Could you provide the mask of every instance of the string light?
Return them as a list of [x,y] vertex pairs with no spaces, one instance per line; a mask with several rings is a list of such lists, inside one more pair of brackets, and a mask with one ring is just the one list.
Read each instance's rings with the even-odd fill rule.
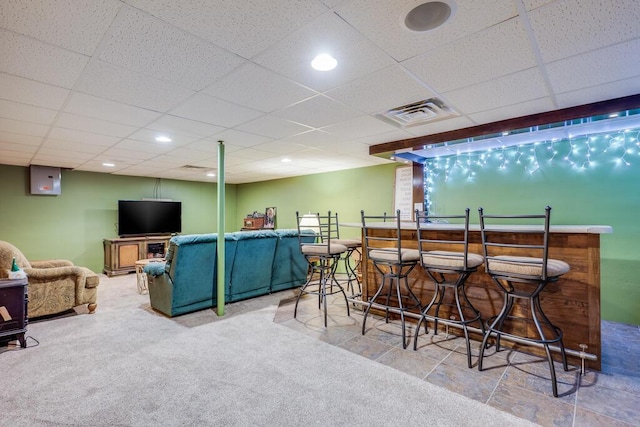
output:
[[[618,166],[631,166],[636,156],[640,157],[640,129],[627,129],[616,132],[548,140],[505,147],[491,148],[481,151],[461,152],[447,156],[440,156],[428,159],[425,163],[425,209],[430,212],[434,208],[430,196],[433,192],[435,180],[440,178],[447,182],[457,179],[474,182],[481,171],[493,168],[502,174],[522,172],[532,176],[546,168],[554,168],[559,167],[572,169],[579,173],[585,173],[612,163]],[[564,159],[558,163],[558,159]]]

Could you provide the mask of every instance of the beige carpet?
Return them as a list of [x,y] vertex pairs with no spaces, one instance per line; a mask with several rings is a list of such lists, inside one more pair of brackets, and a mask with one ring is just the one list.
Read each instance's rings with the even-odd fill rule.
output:
[[228,305],[226,315],[220,319],[211,309],[170,319],[150,309],[148,296],[137,294],[134,274],[113,279],[103,278],[99,288],[98,309],[94,315],[83,314],[30,323],[27,333],[29,348],[0,347],[0,365],[3,369],[0,391],[0,426],[129,426],[292,425],[353,426],[392,425],[465,426],[516,426],[530,423],[349,352],[303,335],[272,321],[279,301],[292,295],[290,291]]

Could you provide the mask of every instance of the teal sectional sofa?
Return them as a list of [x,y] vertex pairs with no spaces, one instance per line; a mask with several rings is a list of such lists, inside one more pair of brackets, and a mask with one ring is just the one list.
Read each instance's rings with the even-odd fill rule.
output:
[[[305,282],[307,273],[307,262],[300,252],[297,230],[262,230],[225,233],[225,302],[233,302],[300,286]],[[171,317],[216,306],[217,302],[217,234],[173,236],[170,241],[165,263],[150,263],[144,270],[148,277],[149,296],[152,308]],[[313,236],[303,236],[305,240],[313,239]]]

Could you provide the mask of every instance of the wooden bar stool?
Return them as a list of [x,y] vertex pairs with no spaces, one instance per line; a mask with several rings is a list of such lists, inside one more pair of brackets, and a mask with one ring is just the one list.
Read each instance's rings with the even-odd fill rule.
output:
[[[468,251],[469,209],[467,208],[464,215],[430,215],[416,211],[417,233],[421,265],[429,277],[433,280],[435,287],[433,298],[423,310],[414,338],[414,350],[417,349],[418,336],[421,325],[425,322],[425,332],[428,332],[427,325],[428,320],[434,320],[434,334],[438,332],[438,321],[441,320],[458,325],[463,329],[466,345],[468,368],[472,367],[469,335],[467,325],[478,321],[484,335],[484,326],[480,313],[472,304],[467,297],[465,283],[467,279],[483,262],[483,256]],[[439,237],[437,230],[429,226],[439,222],[448,222],[452,220],[463,222],[463,227],[456,236],[445,239]],[[443,303],[447,289],[451,289],[453,293],[453,302]],[[449,317],[441,317],[440,311],[443,305],[450,307]],[[429,313],[433,309],[433,314]]]
[[[570,265],[563,261],[548,258],[550,214],[551,207],[547,206],[543,215],[488,215],[479,207],[481,232],[484,251],[485,269],[504,294],[503,307],[498,315],[488,319],[488,326],[480,350],[478,369],[482,370],[483,357],[489,338],[495,336],[496,351],[500,351],[500,337],[512,338],[519,342],[538,344],[544,347],[548,360],[554,397],[558,396],[556,376],[550,345],[557,344],[560,350],[564,371],[568,370],[562,330],[554,325],[545,314],[540,303],[540,294],[549,283],[557,282],[561,276],[570,271]],[[515,315],[515,300],[524,300],[527,304],[531,318],[526,318]],[[505,331],[508,323],[524,323],[523,334]],[[497,225],[487,224],[496,220],[503,224],[523,223],[522,229],[515,231],[512,227],[508,230]],[[528,234],[530,238],[527,242],[517,241],[513,238],[515,232]],[[543,221],[543,226],[536,226],[531,223]]]

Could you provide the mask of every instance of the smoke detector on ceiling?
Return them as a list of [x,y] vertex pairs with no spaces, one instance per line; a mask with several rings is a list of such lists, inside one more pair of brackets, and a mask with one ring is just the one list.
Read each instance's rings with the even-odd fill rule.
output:
[[375,115],[382,120],[402,128],[422,125],[460,115],[438,98],[430,98],[425,100],[397,107]]

